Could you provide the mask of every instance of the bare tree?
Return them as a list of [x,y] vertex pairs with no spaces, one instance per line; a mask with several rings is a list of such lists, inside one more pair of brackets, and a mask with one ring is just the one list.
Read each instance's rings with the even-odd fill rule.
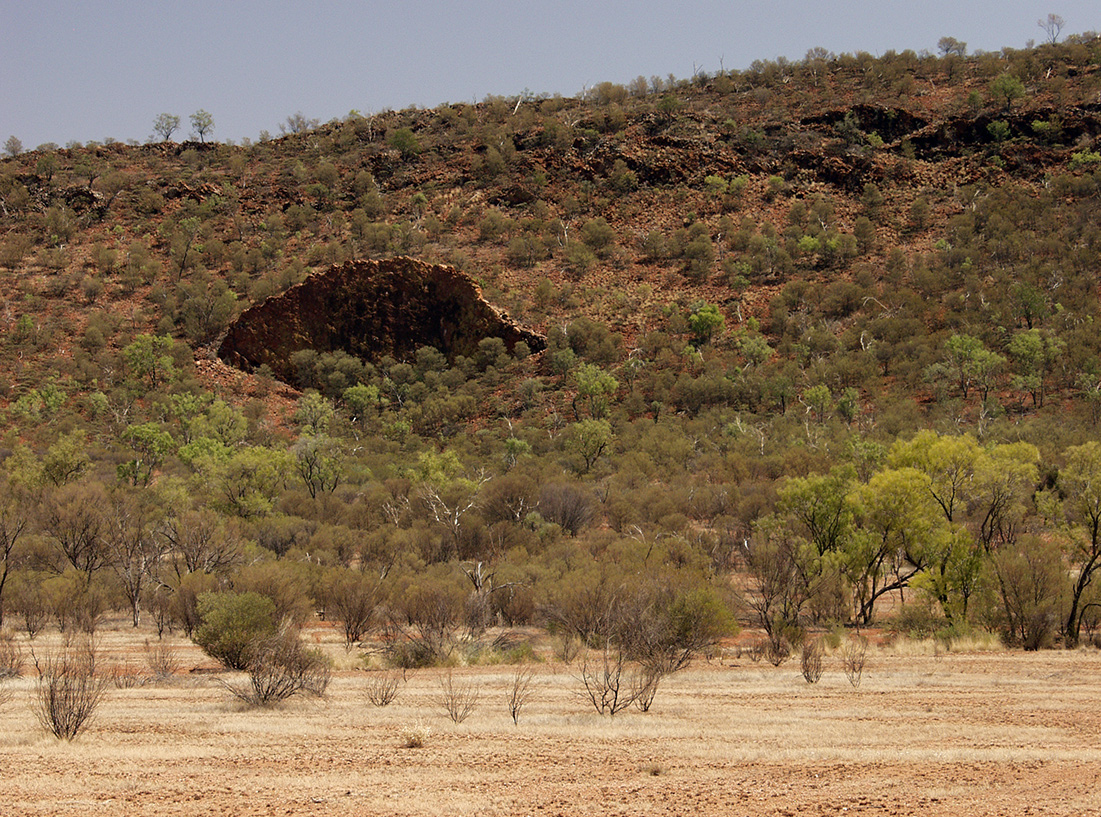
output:
[[239,561],[241,556],[241,543],[233,531],[229,529],[214,511],[204,508],[200,510],[189,510],[168,519],[160,530],[171,546],[177,577],[196,572],[215,573]]
[[100,483],[69,483],[49,491],[44,498],[41,511],[41,525],[46,533],[56,544],[63,561],[52,565],[57,572],[62,572],[66,562],[90,579],[92,573],[106,562],[108,554],[103,535],[105,527],[102,510],[107,504],[106,492]]
[[1050,44],[1055,44],[1058,40],[1061,31],[1065,24],[1065,20],[1060,15],[1053,13],[1049,13],[1045,19],[1041,19],[1037,21],[1037,26],[1041,28],[1045,33],[1045,37]]
[[117,576],[130,607],[133,627],[138,627],[140,622],[141,601],[148,584],[157,574],[169,542],[156,531],[159,511],[143,492],[127,491],[121,488],[112,493],[105,518],[105,541],[111,567]]
[[225,685],[232,694],[250,706],[271,706],[298,694],[324,695],[331,677],[331,664],[320,651],[306,648],[297,631],[285,625],[277,634],[258,640],[254,646],[247,664],[248,684],[240,686]]
[[310,119],[304,116],[303,112],[299,111],[286,118],[285,123],[280,123],[279,128],[282,134],[299,134],[318,127],[320,120],[316,118]]

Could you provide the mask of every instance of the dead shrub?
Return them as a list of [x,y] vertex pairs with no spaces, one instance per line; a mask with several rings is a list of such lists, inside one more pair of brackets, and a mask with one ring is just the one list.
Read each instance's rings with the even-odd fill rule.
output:
[[530,667],[518,666],[507,692],[508,709],[515,725],[518,723],[520,713],[534,692],[531,683],[535,673]]
[[98,671],[96,649],[90,639],[74,643],[70,641],[57,651],[48,653],[40,657],[31,652],[38,674],[36,714],[45,729],[59,739],[72,741],[89,723],[103,697],[109,679]]
[[414,749],[423,748],[431,734],[431,728],[418,720],[401,731],[401,747],[408,748]]
[[271,706],[299,694],[324,695],[331,676],[331,664],[320,651],[306,648],[295,629],[286,626],[273,636],[259,640],[252,649],[246,669],[248,685],[225,684],[232,694],[250,706]]
[[0,634],[0,680],[17,677],[21,674],[24,659],[22,650],[15,638],[14,633],[8,630],[2,630]]
[[847,640],[842,653],[842,663],[845,674],[851,685],[855,688],[860,685],[867,656],[868,641],[864,636],[854,635]]
[[365,690],[368,701],[375,707],[384,707],[393,702],[397,694],[401,674],[394,672],[376,672],[369,676]]
[[456,681],[451,670],[446,673],[440,680],[441,690],[439,701],[453,722],[457,724],[463,722],[473,711],[480,697],[479,689],[470,681]]
[[624,650],[607,644],[600,652],[600,659],[593,660],[588,652],[581,666],[579,679],[583,688],[582,694],[594,707],[598,713],[612,716],[634,703],[636,694],[625,672],[628,668]]
[[801,672],[807,683],[814,684],[820,680],[823,670],[823,650],[820,641],[816,639],[809,639],[802,645],[801,658]]
[[775,635],[770,638],[765,646],[764,653],[765,658],[775,667],[778,667],[786,661],[787,661],[791,654],[791,647],[787,639],[781,636]]
[[162,680],[172,677],[180,667],[180,658],[176,648],[163,640],[153,642],[146,640],[143,648],[146,664],[155,677]]
[[658,666],[641,666],[632,676],[632,684],[631,691],[634,698],[633,704],[640,712],[649,712],[661,679],[666,673]]

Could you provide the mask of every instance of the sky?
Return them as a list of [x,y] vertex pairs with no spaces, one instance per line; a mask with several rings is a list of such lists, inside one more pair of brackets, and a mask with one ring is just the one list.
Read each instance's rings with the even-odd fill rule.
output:
[[926,0],[920,3],[885,0],[686,0],[677,3],[558,0],[422,0],[418,3],[266,0],[0,0],[0,144],[12,134],[28,149],[46,143],[151,139],[153,119],[162,112],[180,116],[183,124],[175,140],[189,136],[188,116],[201,108],[213,116],[215,141],[257,139],[263,129],[279,136],[279,125],[295,112],[325,122],[356,110],[363,114],[533,92],[573,96],[602,81],[626,83],[640,75],[690,77],[695,70],[744,69],[757,59],[801,59],[812,46],[835,52],[933,51],[942,35],[966,42],[970,51],[1021,47],[1045,37],[1036,20],[1055,12],[1066,20],[1064,34],[1101,30],[1101,3],[1091,0]]

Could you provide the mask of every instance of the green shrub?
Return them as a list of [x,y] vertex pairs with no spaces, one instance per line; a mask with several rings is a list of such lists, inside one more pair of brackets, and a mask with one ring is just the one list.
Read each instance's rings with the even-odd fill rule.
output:
[[255,645],[259,640],[276,632],[275,605],[272,600],[256,592],[235,593],[231,592],[212,592],[203,594],[198,598],[198,610],[201,622],[192,639],[207,653],[229,669],[244,670],[248,668]]

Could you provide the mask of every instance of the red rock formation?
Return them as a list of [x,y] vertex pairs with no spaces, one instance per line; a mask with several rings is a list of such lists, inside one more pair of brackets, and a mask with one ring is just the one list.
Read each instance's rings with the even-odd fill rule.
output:
[[469,276],[449,266],[428,264],[404,256],[382,261],[353,261],[311,276],[302,283],[243,312],[229,328],[218,355],[231,364],[248,371],[266,363],[279,378],[290,382],[295,377],[290,355],[305,348],[323,352],[342,350],[371,362],[388,355],[402,360],[421,346],[433,346],[451,359],[458,355],[472,356],[483,338],[499,336],[510,350],[522,340],[535,352],[545,347],[545,337],[520,327],[482,298],[480,288]]

